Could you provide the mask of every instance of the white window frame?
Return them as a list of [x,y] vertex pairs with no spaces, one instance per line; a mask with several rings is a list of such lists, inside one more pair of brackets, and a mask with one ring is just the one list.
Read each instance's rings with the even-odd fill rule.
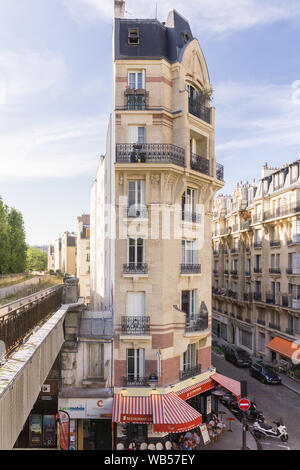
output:
[[[127,72],[127,84],[128,88],[133,89],[146,89],[145,82],[146,84],[146,73],[145,69],[129,69]],[[130,87],[130,74],[134,74],[135,76],[135,85],[134,87]],[[138,87],[138,74],[142,74],[142,87]]]

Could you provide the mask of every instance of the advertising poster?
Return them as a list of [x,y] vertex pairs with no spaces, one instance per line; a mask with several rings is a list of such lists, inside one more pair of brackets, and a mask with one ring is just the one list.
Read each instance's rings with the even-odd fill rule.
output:
[[42,445],[42,416],[40,415],[30,415],[29,420],[29,438],[30,446],[33,447],[41,447]]
[[203,441],[204,445],[207,445],[210,441],[210,437],[207,428],[206,424],[201,424],[199,427]]
[[207,415],[210,415],[212,411],[211,404],[211,396],[207,396],[207,404],[206,409],[207,407],[206,411]]
[[70,434],[69,436],[70,430],[70,420],[69,416],[66,412],[60,411],[57,413],[59,414],[59,418],[60,432],[59,431],[60,437],[60,449],[63,450],[69,450]]
[[54,447],[56,444],[56,424],[55,415],[44,415],[43,418],[43,443],[44,447]]

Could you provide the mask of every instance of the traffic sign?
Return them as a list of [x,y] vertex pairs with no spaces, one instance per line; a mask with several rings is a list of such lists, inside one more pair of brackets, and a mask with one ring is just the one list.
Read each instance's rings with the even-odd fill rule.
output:
[[249,410],[249,409],[251,405],[249,400],[244,398],[239,400],[238,405],[241,411],[245,411]]
[[250,401],[245,398],[241,398],[241,400],[239,402],[239,409],[243,411],[245,411],[249,410],[249,409],[251,405]]

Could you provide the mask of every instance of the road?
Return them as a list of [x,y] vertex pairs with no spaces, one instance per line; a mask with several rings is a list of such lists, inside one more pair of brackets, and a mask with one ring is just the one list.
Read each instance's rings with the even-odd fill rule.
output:
[[218,372],[234,379],[239,380],[248,380],[248,395],[249,399],[255,401],[258,409],[264,413],[267,424],[273,424],[272,421],[282,417],[283,422],[287,428],[289,439],[287,443],[283,443],[280,439],[268,438],[264,438],[260,439],[263,450],[300,450],[300,396],[288,389],[282,385],[266,385],[249,375],[249,370],[245,369],[239,368],[227,361],[222,357],[213,353],[212,356],[212,361]]

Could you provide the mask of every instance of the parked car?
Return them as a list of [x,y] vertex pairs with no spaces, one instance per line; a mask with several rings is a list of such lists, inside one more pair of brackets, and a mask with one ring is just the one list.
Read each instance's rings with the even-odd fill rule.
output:
[[225,349],[224,354],[226,360],[233,363],[234,364],[239,367],[250,367],[252,363],[250,355],[244,350],[241,348],[236,348],[231,346],[227,346]]
[[281,380],[280,376],[276,373],[272,367],[268,366],[263,363],[260,363],[254,362],[250,368],[249,372],[251,376],[256,378],[262,382],[266,384],[281,384]]

